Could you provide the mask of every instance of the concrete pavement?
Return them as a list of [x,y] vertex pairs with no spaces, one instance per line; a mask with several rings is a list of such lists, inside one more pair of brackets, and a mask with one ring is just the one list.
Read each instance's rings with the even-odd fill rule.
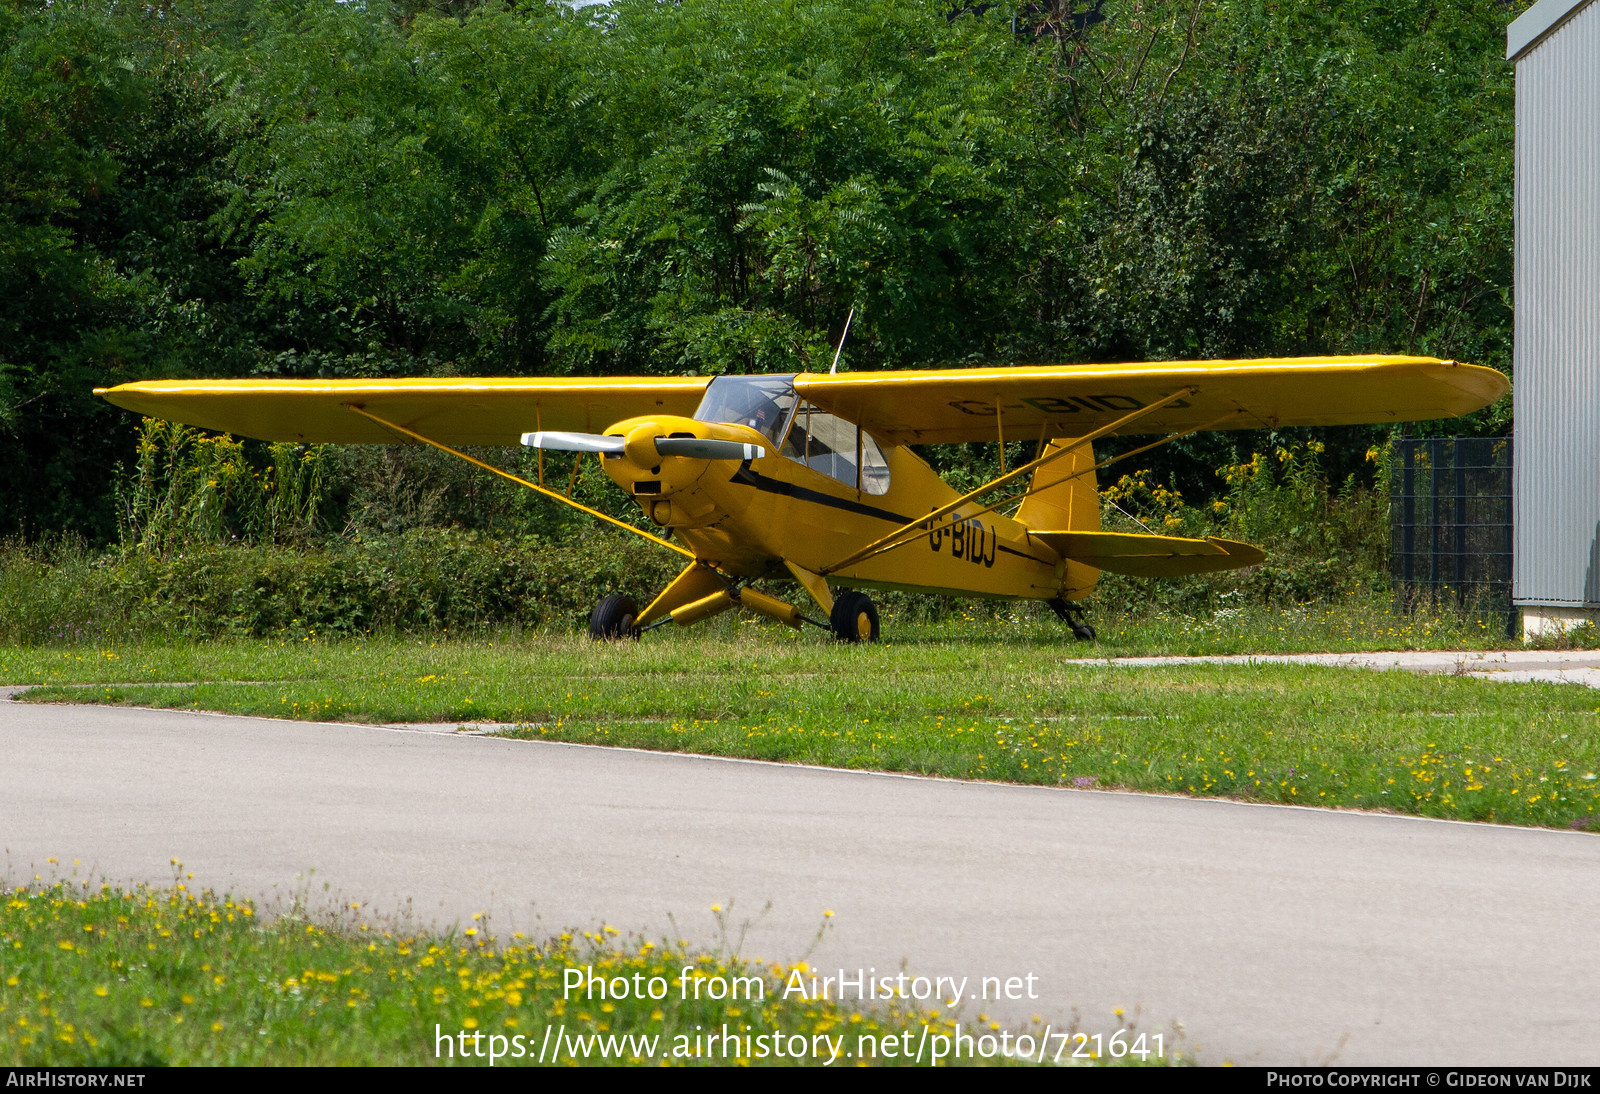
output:
[[1298,664],[1469,676],[1503,682],[1543,682],[1576,684],[1600,688],[1600,650],[1494,650],[1490,651],[1387,651],[1350,653],[1264,654],[1182,657],[1167,656],[1102,659],[1091,663],[1135,667],[1161,665],[1254,663]]

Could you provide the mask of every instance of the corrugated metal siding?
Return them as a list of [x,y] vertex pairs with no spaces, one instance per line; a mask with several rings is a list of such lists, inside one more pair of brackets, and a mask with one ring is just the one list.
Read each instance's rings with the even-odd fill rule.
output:
[[1600,3],[1591,3],[1518,59],[1516,75],[1516,227],[1514,408],[1516,426],[1514,596],[1518,604],[1578,605],[1600,603]]

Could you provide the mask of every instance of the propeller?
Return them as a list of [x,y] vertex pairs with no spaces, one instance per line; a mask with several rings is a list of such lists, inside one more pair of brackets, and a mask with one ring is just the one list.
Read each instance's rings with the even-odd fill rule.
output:
[[[681,437],[658,437],[653,440],[657,455],[717,460],[748,460],[764,456],[766,450],[759,444],[685,436]],[[625,451],[625,438],[584,433],[543,431],[522,434],[522,445],[541,449],[620,455]]]
[[583,433],[542,431],[522,434],[521,442],[524,446],[549,450],[620,455],[624,452],[625,438]]
[[713,460],[734,459],[741,460],[754,459],[765,455],[765,449],[760,445],[742,442],[691,437],[662,437],[656,439],[655,445],[658,453],[663,456],[678,456]]

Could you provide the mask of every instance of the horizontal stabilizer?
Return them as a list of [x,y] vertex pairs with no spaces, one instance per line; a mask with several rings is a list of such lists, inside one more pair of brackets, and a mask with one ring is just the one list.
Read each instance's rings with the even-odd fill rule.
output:
[[1084,531],[1038,531],[1030,529],[1029,534],[1049,546],[1064,558],[1106,571],[1141,577],[1181,576],[1254,566],[1264,561],[1264,554],[1257,546],[1211,537],[1201,539],[1158,535]]

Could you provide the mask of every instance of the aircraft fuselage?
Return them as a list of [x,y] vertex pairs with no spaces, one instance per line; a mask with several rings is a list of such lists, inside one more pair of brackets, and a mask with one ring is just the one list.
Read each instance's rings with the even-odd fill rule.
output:
[[[880,537],[959,497],[924,461],[906,447],[874,445],[887,468],[876,468],[876,482],[864,482],[862,474],[827,474],[785,454],[766,432],[748,425],[665,416],[647,416],[618,422],[605,432],[629,440],[623,454],[602,458],[602,467],[655,524],[671,529],[697,557],[729,573],[751,578],[782,573],[785,560],[840,585],[1011,598],[1080,598],[1092,589],[1097,571],[1062,559],[1016,521],[971,502],[932,524],[927,534],[844,568],[832,567]],[[654,437],[689,436],[761,444],[767,454],[744,461],[656,456]],[[887,481],[880,494],[871,490]]]

